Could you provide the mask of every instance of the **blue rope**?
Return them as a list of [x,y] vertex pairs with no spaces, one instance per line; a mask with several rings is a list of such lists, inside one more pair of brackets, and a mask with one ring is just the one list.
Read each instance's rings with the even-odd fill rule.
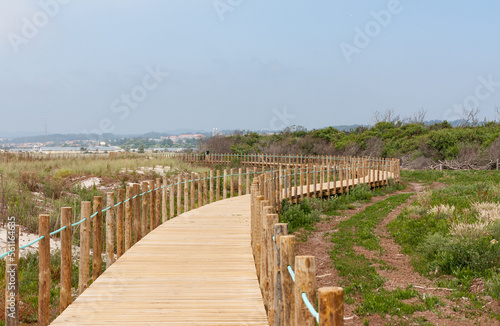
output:
[[302,292],[301,296],[306,306],[309,310],[311,314],[315,317],[316,320],[319,324],[319,315],[314,308],[307,297],[306,293],[304,292]]
[[15,251],[11,250],[4,253],[5,254],[0,255],[0,259],[3,258],[8,255],[14,252]]
[[111,206],[108,207],[102,210],[102,212],[106,212],[107,210],[111,209]]
[[72,227],[76,226],[84,222],[87,218],[85,218],[73,224],[72,223]]
[[293,281],[294,283],[295,281],[295,275],[293,270],[291,266],[289,265],[288,264],[287,268],[291,277]]
[[60,232],[66,228],[66,226],[65,226],[61,227],[61,228],[50,233],[50,236],[54,235]]
[[34,240],[27,244],[20,247],[19,246],[19,250],[23,249],[32,245],[38,242],[44,238],[44,236],[43,236],[39,237],[40,238]]

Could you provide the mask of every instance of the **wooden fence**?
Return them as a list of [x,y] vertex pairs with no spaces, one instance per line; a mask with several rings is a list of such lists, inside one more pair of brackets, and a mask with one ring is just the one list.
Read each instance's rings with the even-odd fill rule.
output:
[[[314,275],[314,257],[302,258],[293,256],[293,236],[287,236],[286,225],[276,224],[282,198],[297,202],[306,197],[328,196],[347,191],[361,181],[375,187],[386,184],[390,178],[399,181],[399,161],[386,159],[339,157],[321,157],[214,154],[208,155],[184,154],[166,155],[188,162],[222,166],[238,164],[238,168],[210,170],[203,173],[186,173],[130,185],[115,192],[108,192],[105,199],[99,196],[94,197],[93,202],[82,201],[79,221],[73,223],[72,208],[64,207],[60,211],[61,229],[49,232],[49,215],[39,215],[39,238],[19,248],[19,226],[8,227],[9,251],[0,256],[6,258],[7,277],[5,283],[14,282],[14,292],[6,291],[5,311],[6,325],[18,325],[19,298],[18,273],[19,250],[39,242],[39,266],[38,325],[48,325],[50,317],[50,285],[51,281],[50,260],[51,236],[60,233],[61,250],[60,299],[60,313],[72,302],[71,274],[73,233],[78,231],[80,247],[78,293],[82,293],[104,270],[110,266],[138,241],[165,221],[185,212],[216,201],[243,194],[252,194],[252,243],[258,275],[271,321],[275,321],[275,316],[290,316],[291,306],[302,309],[299,303],[291,305],[286,291],[298,290],[297,279],[302,282],[304,275]],[[329,313],[330,301],[338,299],[339,290],[319,290],[321,300],[328,300],[320,306],[320,320]],[[281,273],[280,265],[295,266],[296,281],[294,286],[286,282],[288,273]],[[283,283],[283,296],[272,294]],[[306,293],[312,298],[316,290],[313,285]],[[282,323],[278,322],[274,325],[308,325],[301,323]],[[278,256],[284,255],[281,264],[275,262]],[[270,240],[270,234],[274,234],[276,246]],[[277,304],[272,303],[273,298],[278,300]],[[92,260],[92,275],[89,273]],[[323,314],[321,308],[327,309]]]

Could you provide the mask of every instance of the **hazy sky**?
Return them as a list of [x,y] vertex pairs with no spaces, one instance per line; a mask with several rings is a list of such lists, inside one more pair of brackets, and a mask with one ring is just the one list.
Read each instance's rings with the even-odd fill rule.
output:
[[301,125],[311,129],[330,125],[370,123],[373,112],[393,109],[404,117],[422,108],[427,110],[427,119],[459,119],[462,106],[479,106],[481,117],[495,118],[493,109],[500,104],[500,1],[409,0],[389,1],[318,0],[314,1],[213,0],[1,0],[0,5],[0,132],[43,131],[45,115],[48,120],[49,133],[111,132],[118,133],[137,133],[185,128],[196,129],[280,129],[288,125]]

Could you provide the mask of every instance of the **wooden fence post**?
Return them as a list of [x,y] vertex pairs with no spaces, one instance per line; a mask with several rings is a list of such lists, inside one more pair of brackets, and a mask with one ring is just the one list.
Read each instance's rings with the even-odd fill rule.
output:
[[[90,257],[90,228],[91,202],[87,201],[81,202],[81,218],[86,220],[80,224],[80,249],[79,272],[79,285],[78,290],[80,295],[88,286],[89,277]],[[40,251],[40,257],[42,255]],[[46,239],[44,238],[42,241]]]
[[226,199],[227,197],[227,171],[228,170],[224,169],[223,174],[223,199]]
[[196,195],[195,191],[195,187],[196,181],[195,183],[196,178],[196,174],[197,173],[193,172],[191,174],[191,180],[190,199],[190,209],[194,209],[196,208],[195,203]]
[[209,189],[210,187],[209,194],[209,202],[212,203],[214,202],[214,172],[215,171],[211,170],[209,172]]
[[294,270],[295,274],[295,286],[294,290],[295,302],[295,325],[299,326],[316,326],[316,320],[309,311],[302,299],[302,293],[305,293],[310,302],[313,304],[316,299],[316,273],[315,256],[297,256],[295,260],[295,266]]
[[319,306],[318,310],[319,316],[319,326],[344,326],[344,303],[343,294],[344,290],[340,287],[323,287],[318,290],[318,300]]
[[93,246],[92,275],[92,280],[95,281],[100,274],[101,276],[102,260],[102,200],[102,196],[94,196],[93,212],[97,213],[93,219]]
[[289,265],[292,269],[295,265],[295,253],[296,249],[295,242],[295,236],[291,235],[282,235],[279,240],[280,256],[280,263],[282,272],[281,276],[281,284],[283,303],[283,325],[288,326],[286,325],[298,326],[294,324],[295,320],[294,282],[288,270]]
[[61,226],[67,227],[61,231],[61,272],[60,279],[61,277],[60,296],[60,314],[68,307],[72,300],[71,287],[71,282],[72,274],[71,276],[72,254],[72,228],[71,224],[72,220],[72,207],[61,207]]
[[246,178],[246,184],[245,182],[246,189],[245,194],[250,194],[250,177],[249,168],[247,167],[245,168]]
[[288,224],[282,223],[274,224],[273,258],[274,262],[274,281],[273,279],[274,287],[274,303],[273,307],[274,313],[274,326],[284,326],[283,321],[283,299],[282,280],[282,276],[284,272],[288,273],[288,271],[284,271],[283,266],[280,259],[280,238],[283,236],[288,234]]
[[133,228],[135,235],[134,239],[134,243],[138,242],[142,238],[141,225],[141,211],[140,190],[140,184],[134,184],[133,187],[134,196],[133,201]]
[[242,173],[242,169],[241,166],[238,170],[238,196],[241,196],[242,194],[242,177],[243,177],[242,175],[243,171]]
[[198,206],[196,207],[200,207],[203,206],[203,199],[202,195],[203,183],[202,178],[202,174],[200,171],[197,184],[198,186],[197,193],[198,193],[197,198]]
[[184,212],[186,212],[190,210],[189,205],[190,201],[189,196],[189,181],[190,181],[188,176],[187,175],[184,179],[184,190],[183,188],[184,194],[183,193],[184,199]]
[[149,180],[149,195],[150,193],[149,200],[150,200],[149,205],[149,212],[150,216],[149,225],[150,232],[154,230],[156,227],[156,199],[157,201],[155,190],[155,181],[153,180]]
[[108,268],[113,264],[115,260],[114,251],[115,242],[114,235],[115,228],[114,215],[114,192],[107,192],[107,198],[106,205],[111,207],[106,213],[106,254],[107,252],[106,259],[106,268]]
[[216,201],[219,201],[220,199],[220,170],[217,170],[216,173]]
[[177,186],[177,216],[181,214],[182,210],[182,193],[181,188],[182,182],[182,178],[181,174],[178,175]]
[[169,190],[170,194],[169,195],[170,199],[169,208],[170,209],[169,214],[170,219],[174,217],[175,217],[175,197],[174,199],[175,191],[174,183],[175,179],[174,176],[171,176],[170,181],[170,185]]
[[206,170],[203,174],[203,205],[206,205],[208,202],[208,182],[207,184],[208,178],[208,174]]
[[[168,202],[167,191],[167,179],[168,178],[164,177],[161,191],[162,195],[162,214],[161,223],[164,223],[168,218],[168,213],[167,206]],[[143,236],[145,235],[143,232]]]
[[161,178],[156,178],[155,203],[155,228],[156,228],[161,225],[162,213],[162,203],[161,182]]
[[9,222],[6,230],[7,250],[13,250],[13,253],[11,253],[5,257],[5,299],[5,326],[19,326],[19,311],[20,307],[19,288],[19,225],[16,225],[15,222]]
[[231,168],[230,171],[230,180],[229,178],[230,184],[230,192],[229,196],[230,198],[234,196],[234,181],[233,183],[234,177],[233,179],[234,175],[234,168]]
[[[118,259],[123,255],[124,251],[124,218],[125,206],[124,202],[125,198],[125,189],[118,189],[117,196],[117,200],[119,204],[116,210],[116,237],[117,259]],[[89,228],[90,230],[90,225]]]
[[148,203],[149,194],[148,193],[149,184],[147,181],[143,181],[141,185],[141,189],[142,193],[144,193],[142,197],[142,201],[141,206],[142,204],[141,221],[141,232],[142,236],[144,236],[148,234]]
[[[38,303],[38,326],[45,326],[49,325],[50,317],[50,289],[51,281],[50,258],[50,237],[49,233],[50,217],[49,215],[39,215],[39,235],[44,237],[39,243],[39,280]],[[87,261],[87,281],[88,283],[89,266]],[[90,218],[90,209],[88,215]],[[88,238],[90,242],[90,237],[88,237]]]
[[133,224],[132,218],[133,206],[132,202],[133,192],[133,188],[132,184],[127,186],[126,197],[127,197],[125,207],[125,216],[124,229],[125,237],[124,235],[125,241],[125,252],[129,250],[131,248],[132,244],[132,222]]

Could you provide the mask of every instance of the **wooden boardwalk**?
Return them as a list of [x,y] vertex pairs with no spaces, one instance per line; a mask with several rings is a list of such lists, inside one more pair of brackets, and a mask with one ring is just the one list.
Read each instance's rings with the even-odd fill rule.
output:
[[250,194],[216,202],[188,212],[166,222],[151,232],[135,245],[107,270],[50,325],[257,325],[268,325],[262,297],[257,278],[250,240]]

